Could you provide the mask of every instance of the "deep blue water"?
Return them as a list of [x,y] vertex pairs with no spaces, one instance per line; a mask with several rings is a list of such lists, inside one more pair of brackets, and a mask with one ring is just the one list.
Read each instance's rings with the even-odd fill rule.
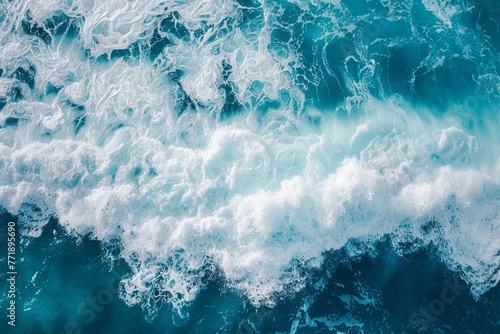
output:
[[[119,299],[117,291],[119,279],[131,271],[122,261],[116,261],[111,271],[107,261],[103,259],[101,245],[97,241],[86,238],[79,239],[69,236],[52,220],[39,238],[23,238],[19,252],[22,259],[18,275],[19,303],[22,307],[18,313],[16,333],[162,333],[328,333],[496,333],[500,325],[500,311],[497,306],[500,295],[498,285],[476,300],[472,297],[465,282],[455,273],[446,268],[439,259],[435,247],[429,247],[403,257],[395,254],[387,237],[375,245],[370,252],[355,256],[348,255],[344,249],[327,254],[323,269],[314,271],[311,276],[311,285],[302,291],[280,300],[274,308],[252,307],[243,295],[224,287],[224,279],[220,277],[211,282],[192,305],[187,308],[190,318],[180,319],[167,304],[159,310],[159,314],[152,322],[146,321],[140,306],[128,307]],[[17,219],[4,213],[2,223]],[[3,332],[13,331],[3,322],[1,326]],[[441,309],[442,295],[446,301]]]
[[[69,236],[52,220],[39,238],[23,238],[19,251],[22,258],[18,275],[19,303],[23,306],[19,313],[15,333],[62,333],[74,331],[84,333],[328,333],[495,333],[500,325],[500,311],[497,306],[500,295],[500,289],[495,286],[477,301],[471,296],[466,283],[442,264],[432,246],[403,257],[395,254],[388,239],[380,240],[369,253],[356,256],[348,255],[344,249],[327,254],[323,269],[312,273],[310,286],[290,297],[281,299],[274,308],[253,308],[241,294],[224,288],[224,278],[214,279],[188,309],[189,319],[179,319],[167,305],[162,307],[154,321],[148,323],[139,307],[127,307],[119,298],[117,292],[119,278],[131,271],[122,261],[116,261],[112,270],[103,258],[99,242],[85,238],[79,240]],[[4,213],[1,222],[17,219]],[[441,310],[440,302],[444,288],[446,302]],[[1,328],[12,331],[4,322]]]
[[500,333],[500,113],[500,3],[490,0],[366,0],[294,1],[200,0],[192,1],[130,0],[92,1],[0,1],[0,120],[1,308],[8,313],[8,225],[16,222],[16,327],[10,326],[6,315],[0,323],[2,333]]

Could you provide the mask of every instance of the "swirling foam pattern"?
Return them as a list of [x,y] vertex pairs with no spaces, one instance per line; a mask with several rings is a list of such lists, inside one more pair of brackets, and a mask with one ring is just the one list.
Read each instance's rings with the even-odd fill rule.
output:
[[279,295],[301,290],[308,282],[307,270],[322,266],[324,252],[348,246],[351,239],[369,244],[388,234],[400,255],[433,243],[438,249],[443,261],[466,280],[477,298],[500,281],[500,271],[499,48],[498,5],[492,1],[439,0],[385,1],[179,0],[159,1],[30,0],[0,3],[0,205],[20,217],[24,233],[37,236],[53,215],[71,234],[89,234],[106,245],[118,243],[133,273],[121,281],[121,296],[128,304],[140,304],[153,317],[158,306],[166,301],[181,311],[215,275],[223,275],[226,285],[244,293],[254,305],[273,305]]

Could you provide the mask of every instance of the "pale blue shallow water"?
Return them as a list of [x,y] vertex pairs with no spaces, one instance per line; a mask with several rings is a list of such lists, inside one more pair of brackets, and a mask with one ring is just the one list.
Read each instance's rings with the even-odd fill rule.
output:
[[[2,212],[2,263],[5,267],[7,222],[16,221],[18,234],[17,327],[8,327],[6,316],[0,325],[3,332],[40,333],[491,333],[499,332],[500,228],[500,153],[499,149],[500,63],[500,3],[490,0],[341,1],[129,1],[38,0],[0,2],[0,205]],[[7,285],[2,285],[1,306],[7,305]]]

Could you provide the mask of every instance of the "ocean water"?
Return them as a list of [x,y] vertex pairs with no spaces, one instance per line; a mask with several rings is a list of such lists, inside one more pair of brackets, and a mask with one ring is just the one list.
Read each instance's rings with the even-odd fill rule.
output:
[[[0,233],[2,333],[500,333],[500,15],[500,2],[492,0],[332,0],[326,1],[168,0],[6,0],[0,2]],[[8,325],[8,223],[16,223],[16,327]]]

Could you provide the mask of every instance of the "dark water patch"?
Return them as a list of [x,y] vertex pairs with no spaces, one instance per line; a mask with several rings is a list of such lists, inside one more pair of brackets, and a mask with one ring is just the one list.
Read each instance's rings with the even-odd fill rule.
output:
[[[16,301],[17,305],[17,319],[16,332],[23,333],[56,333],[65,332],[70,328],[81,329],[83,333],[89,333],[87,324],[97,324],[106,320],[110,313],[106,312],[110,307],[106,299],[112,293],[112,302],[118,305],[119,300],[115,289],[118,282],[119,275],[124,275],[128,269],[123,263],[116,263],[115,271],[119,273],[109,272],[107,266],[103,264],[101,244],[86,237],[80,239],[68,236],[55,219],[51,219],[40,237],[34,238],[25,236],[20,226],[17,232],[18,240],[17,257],[24,260],[17,263],[17,282],[18,293]],[[17,218],[3,211],[0,217],[2,231],[8,220],[17,222]],[[0,325],[3,333],[6,329],[6,322],[2,321]],[[6,302],[3,295],[2,305]],[[0,241],[3,247],[4,238]]]
[[173,93],[175,100],[175,104],[174,108],[179,116],[188,110],[197,110],[198,103],[187,94],[182,85],[181,79],[184,75],[184,71],[179,69],[178,69],[167,72],[166,75],[171,81],[177,85],[176,89]]
[[[287,333],[294,329],[299,333],[330,333],[332,329],[349,333],[384,332],[390,333],[447,332],[496,333],[499,329],[500,310],[496,307],[500,299],[500,290],[498,286],[490,290],[477,301],[471,296],[463,281],[443,264],[436,249],[432,247],[422,248],[402,256],[396,254],[388,237],[370,246],[361,240],[351,242],[341,250],[326,252],[321,269],[308,269],[297,261],[294,267],[309,277],[307,287],[298,292],[290,291],[278,297],[276,307],[252,307],[245,298],[235,291],[226,290],[223,275],[215,273],[209,279],[208,284],[185,310],[190,316],[182,319],[168,304],[161,306],[152,322],[145,321],[145,313],[139,306],[129,307],[118,297],[119,280],[131,271],[126,264],[117,260],[111,270],[101,243],[84,236],[79,238],[68,235],[55,219],[51,219],[38,238],[24,236],[19,232],[18,256],[25,259],[18,264],[18,298],[17,330],[21,333],[63,333],[68,328],[80,329],[82,333],[240,333]],[[2,235],[8,221],[19,221],[3,210],[0,215]],[[110,249],[117,256],[121,249],[117,244]],[[6,322],[0,322],[0,330],[6,330]],[[6,240],[1,238],[0,245],[5,250]],[[0,300],[3,306],[6,299],[4,294]]]
[[306,39],[301,43],[299,51],[302,58],[303,68],[297,71],[299,84],[303,87],[309,105],[321,109],[330,109],[334,107],[348,96],[348,91],[344,83],[344,77],[339,69],[332,60],[335,56],[327,50],[325,54],[325,58],[323,58],[320,51],[324,47],[323,43],[319,43],[313,44],[312,40]]
[[180,69],[176,69],[171,71],[170,71],[166,74],[169,79],[176,83],[180,83],[181,78],[184,76],[185,73],[186,72]]
[[362,0],[360,1],[342,1],[342,5],[349,10],[350,13],[355,16],[359,16],[364,15],[370,12],[371,8],[370,3],[369,1]]
[[291,41],[292,37],[292,34],[287,30],[282,28],[278,28],[278,27],[273,29],[271,35],[271,39],[272,43],[281,44],[287,44]]
[[[479,17],[473,18],[474,8],[467,10],[462,6],[457,14],[450,16],[451,27],[419,1],[411,6],[400,3],[391,4],[391,8],[385,7],[379,2],[342,2],[342,10],[330,4],[310,4],[304,9],[295,4],[277,1],[270,3],[277,15],[272,22],[271,39],[268,50],[274,56],[285,58],[288,53],[293,53],[299,64],[292,72],[296,84],[306,97],[306,105],[322,110],[331,109],[348,98],[366,89],[375,97],[383,99],[393,95],[401,96],[415,106],[423,106],[441,112],[457,103],[463,103],[465,96],[473,95],[478,85],[476,81],[480,75],[497,72],[493,53],[488,51],[488,43],[482,43],[482,28],[476,24]],[[486,6],[490,14],[499,6],[479,2],[476,7]],[[355,88],[346,82],[359,84]],[[334,24],[338,20],[342,24]]]
[[180,84],[177,91],[177,96],[175,108],[177,111],[177,116],[181,115],[185,112],[189,110],[197,110],[197,104],[184,90]]
[[52,17],[44,22],[45,29],[50,32],[50,35],[54,37],[62,37],[70,39],[75,39],[80,33],[80,24],[78,18],[70,17],[61,11],[56,11]]
[[[189,308],[190,318],[181,318],[169,305],[163,305],[152,323],[145,321],[145,314],[139,306],[129,307],[119,298],[119,280],[130,273],[129,267],[121,261],[115,261],[111,270],[109,262],[103,257],[110,252],[103,252],[102,244],[86,236],[77,238],[69,235],[54,218],[44,227],[41,236],[35,238],[23,236],[19,229],[18,257],[24,259],[18,266],[17,287],[18,291],[16,332],[23,333],[128,333],[237,333],[229,330],[238,320],[248,316],[252,319],[251,308],[245,306],[240,296],[224,289],[217,281],[222,282],[222,278],[213,280]],[[0,229],[4,237],[8,221],[18,221],[16,217],[1,209],[0,214]],[[5,321],[1,321],[0,329],[3,333],[10,329]],[[0,245],[2,249],[6,249],[6,238],[1,238]],[[0,300],[1,306],[5,305],[6,295],[1,295]],[[119,253],[119,244],[112,253]]]
[[240,0],[236,2],[240,5],[240,12],[241,16],[240,21],[242,24],[242,26],[254,31],[258,31],[262,28],[263,20],[264,20],[263,13],[264,8],[261,3],[255,0]]
[[80,29],[78,19],[70,17],[61,11],[55,12],[53,16],[47,19],[41,24],[33,20],[30,12],[28,11],[25,19],[21,23],[22,28],[24,33],[28,35],[35,36],[43,40],[45,44],[52,44],[56,39],[58,40],[62,38],[75,39],[79,35]]
[[387,63],[383,62],[382,67],[387,69],[387,75],[382,75],[382,78],[387,78],[387,82],[386,82],[388,93],[395,93],[401,95],[410,101],[416,101],[418,98],[414,89],[414,82],[412,82],[416,71],[418,71],[421,61],[427,57],[429,53],[429,47],[409,44],[400,48],[390,50],[390,55],[387,60]]
[[126,60],[130,58],[132,54],[130,50],[128,49],[116,49],[111,52],[111,59],[115,59],[122,58]]
[[477,66],[471,61],[458,58],[446,61],[444,65],[432,70],[427,70],[426,74],[424,69],[415,70],[414,89],[414,93],[416,97],[416,102],[431,107],[437,107],[443,110],[452,103],[463,102],[466,97],[474,93],[478,86],[475,80],[478,74]]
[[228,61],[223,61],[222,64],[223,69],[222,74],[222,83],[218,88],[225,94],[225,101],[220,113],[221,119],[225,119],[234,115],[238,113],[242,110],[242,106],[237,99],[236,94],[236,88],[233,82],[230,81],[230,77],[232,73],[232,67]]
[[84,114],[82,115],[78,115],[73,121],[73,127],[75,135],[77,135],[86,123],[86,115]]
[[[325,254],[325,260],[321,270],[312,277],[311,281],[316,283],[317,288],[307,288],[305,295],[299,294],[303,300],[290,307],[277,311],[280,308],[270,310],[271,318],[275,318],[273,312],[278,311],[291,330],[294,319],[299,332],[328,333],[332,328],[350,333],[375,332],[411,333],[444,331],[459,332],[492,333],[498,331],[499,327],[496,323],[500,313],[493,305],[500,300],[500,289],[496,287],[478,301],[474,300],[463,280],[455,273],[451,272],[440,260],[437,250],[431,246],[402,256],[396,254],[387,239],[379,243],[367,254],[365,249],[360,255],[353,256],[346,252],[348,248]],[[270,324],[265,320],[262,326],[264,332],[284,331],[274,324]]]
[[338,54],[328,43],[325,38],[328,31],[332,28],[331,19],[328,15],[320,15],[327,12],[328,8],[319,8],[317,13],[310,11],[304,11],[295,4],[287,3],[274,4],[282,14],[277,17],[271,33],[271,52],[276,49],[277,56],[282,57],[291,52],[295,55],[300,65],[293,70],[293,75],[296,84],[306,96],[306,107],[313,107],[323,110],[330,110],[347,97],[349,93],[346,87],[343,74],[339,67]]
[[19,118],[13,117],[8,117],[4,122],[4,127],[17,126],[19,122]]
[[57,86],[49,82],[46,87],[45,94],[45,96],[53,95],[57,95],[61,90],[64,87],[62,86]]
[[51,44],[52,40],[52,36],[50,34],[43,25],[39,25],[38,22],[33,21],[30,11],[28,11],[25,18],[21,22],[21,26],[24,33],[28,35],[37,37],[41,39],[45,44]]
[[17,86],[14,86],[9,90],[8,95],[10,98],[12,102],[17,102],[21,100],[24,97],[21,88]]
[[244,36],[248,39],[252,41],[257,41],[259,35],[261,31],[265,24],[264,11],[264,6],[259,2],[255,0],[238,0],[237,2],[239,6],[238,12],[239,16],[237,23],[239,28],[242,32]]
[[164,35],[160,34],[158,29],[155,29],[155,30],[151,39],[144,47],[146,54],[149,54],[150,61],[154,61],[163,51],[167,46],[172,45],[173,45],[173,42],[166,36],[162,36]]
[[475,21],[487,36],[494,48],[498,51],[500,48],[500,23],[499,19],[500,15],[500,2],[493,0],[478,0],[474,2],[474,7],[473,12],[474,18],[478,18]]
[[268,98],[263,98],[257,105],[257,111],[261,114],[263,115],[274,110],[278,110],[281,106],[282,105],[280,101],[274,100],[272,100]]
[[21,66],[15,69],[12,75],[12,77],[26,84],[32,90],[33,90],[35,85],[36,69],[32,64],[29,64],[25,66]]
[[174,11],[161,21],[158,28],[160,33],[166,34],[174,37],[177,39],[185,41],[189,41],[191,37],[191,33],[181,22],[181,17],[178,12]]
[[65,101],[68,106],[72,109],[77,112],[81,112],[85,110],[85,106],[78,104],[76,104],[70,101]]

